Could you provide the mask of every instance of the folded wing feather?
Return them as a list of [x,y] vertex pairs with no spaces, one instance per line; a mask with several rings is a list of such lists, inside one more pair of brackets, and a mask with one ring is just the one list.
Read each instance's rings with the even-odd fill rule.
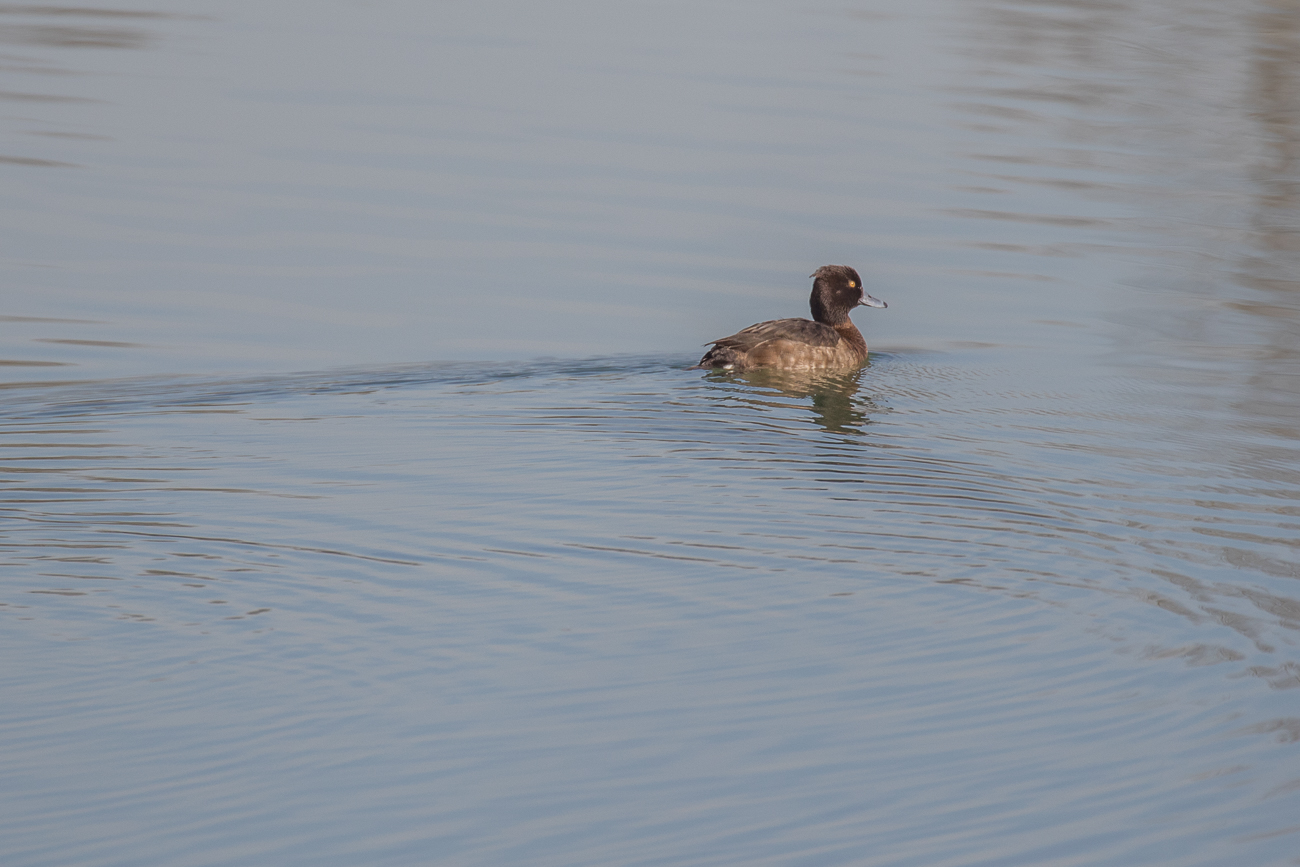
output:
[[767,342],[775,340],[785,340],[817,347],[832,347],[838,344],[841,336],[830,326],[810,320],[798,318],[765,321],[748,327],[730,336],[711,341],[712,345],[725,347],[747,352]]

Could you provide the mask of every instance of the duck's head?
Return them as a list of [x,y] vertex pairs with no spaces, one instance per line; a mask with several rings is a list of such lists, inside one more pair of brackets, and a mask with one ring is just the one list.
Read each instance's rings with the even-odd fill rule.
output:
[[887,307],[886,303],[869,295],[864,292],[861,279],[855,269],[841,265],[825,265],[811,275],[814,280],[810,303],[814,320],[833,326],[848,320],[849,311],[858,305],[881,308]]

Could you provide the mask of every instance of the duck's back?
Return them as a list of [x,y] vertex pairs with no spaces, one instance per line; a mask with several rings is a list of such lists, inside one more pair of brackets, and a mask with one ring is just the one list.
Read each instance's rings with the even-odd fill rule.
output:
[[704,368],[744,369],[754,367],[799,368],[837,368],[860,364],[865,355],[865,343],[860,351],[833,326],[801,318],[791,318],[762,322],[748,327],[730,336],[713,341],[713,348],[706,353],[698,366]]

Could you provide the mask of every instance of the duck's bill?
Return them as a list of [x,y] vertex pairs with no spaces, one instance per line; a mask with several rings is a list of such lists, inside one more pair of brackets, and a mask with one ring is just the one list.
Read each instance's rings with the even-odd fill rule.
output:
[[859,306],[866,306],[878,308],[885,308],[888,306],[885,302],[864,293],[864,294]]

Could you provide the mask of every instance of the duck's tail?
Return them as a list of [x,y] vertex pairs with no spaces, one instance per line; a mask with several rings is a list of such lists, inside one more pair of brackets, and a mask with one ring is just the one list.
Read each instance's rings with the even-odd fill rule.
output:
[[734,369],[739,359],[735,350],[730,347],[715,344],[702,358],[699,363],[690,369]]

